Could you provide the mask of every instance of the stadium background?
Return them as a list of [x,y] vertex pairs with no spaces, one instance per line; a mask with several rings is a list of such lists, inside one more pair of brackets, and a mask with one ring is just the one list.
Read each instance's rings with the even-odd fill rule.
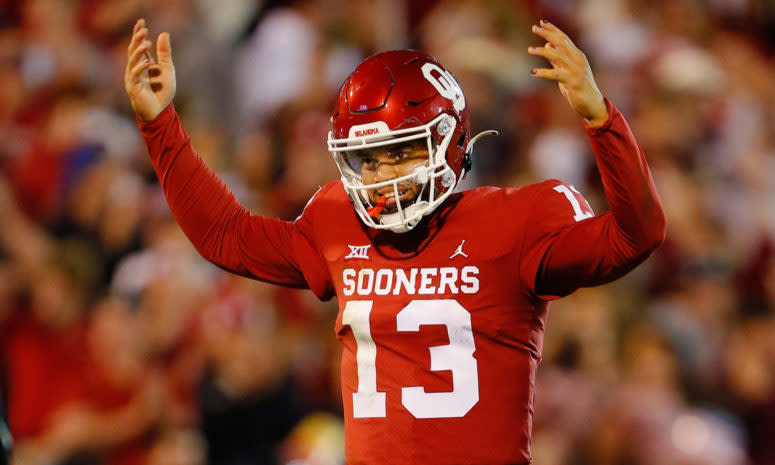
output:
[[552,305],[536,396],[533,454],[536,465],[775,465],[775,90],[775,6],[770,0],[462,0],[458,1],[330,0],[287,1],[211,0],[0,0],[0,355],[17,465],[61,463],[127,465],[341,464],[342,438],[334,303],[319,304],[309,292],[286,290],[228,275],[200,259],[172,219],[153,174],[122,85],[128,35],[136,18],[145,17],[153,35],[171,31],[178,81],[176,105],[196,147],[251,210],[292,220],[318,186],[337,176],[324,144],[330,112],[339,84],[363,57],[382,49],[412,47],[434,54],[459,77],[473,116],[473,130],[500,129],[501,135],[479,143],[469,184],[519,185],[554,176],[575,184],[600,212],[606,204],[581,124],[553,85],[530,78],[530,69],[541,63],[526,54],[527,45],[539,43],[529,26],[544,17],[563,27],[587,54],[601,89],[622,109],[646,153],[668,216],[667,242],[648,262],[623,280],[601,288],[584,290]]

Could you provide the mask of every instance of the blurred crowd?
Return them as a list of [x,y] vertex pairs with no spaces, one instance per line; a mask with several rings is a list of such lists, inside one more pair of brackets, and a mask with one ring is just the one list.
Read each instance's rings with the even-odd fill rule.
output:
[[583,128],[554,85],[531,78],[530,69],[544,66],[525,51],[539,42],[529,27],[543,17],[565,29],[588,57],[601,90],[623,111],[647,156],[668,217],[667,241],[642,267],[613,285],[580,291],[552,305],[536,389],[533,454],[536,465],[775,465],[775,50],[775,3],[763,0],[0,0],[0,379],[15,443],[14,464],[204,465],[281,464],[335,465],[343,463],[338,347],[333,331],[337,303],[319,303],[310,292],[284,289],[230,275],[199,258],[172,218],[154,175],[122,86],[127,44],[134,20],[144,16],[153,34],[170,31],[178,81],[175,104],[197,150],[252,212],[293,219],[317,187],[338,176],[325,144],[331,108],[341,82],[364,57],[380,50],[411,47],[431,53],[456,74],[470,104],[473,130],[498,129],[502,135],[480,142],[466,186],[489,184],[517,186],[555,176],[575,185],[598,212],[608,208]]

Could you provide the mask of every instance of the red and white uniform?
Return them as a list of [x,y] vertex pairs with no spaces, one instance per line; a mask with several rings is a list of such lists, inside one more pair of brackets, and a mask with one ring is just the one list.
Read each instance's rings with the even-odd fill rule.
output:
[[339,181],[330,182],[318,191],[294,223],[249,214],[195,153],[171,106],[141,128],[172,211],[186,234],[205,258],[235,273],[287,286],[310,287],[321,300],[337,296],[340,310],[335,330],[343,345],[342,383],[348,464],[529,464],[535,376],[540,359],[548,301],[581,287],[598,285],[616,279],[642,262],[664,237],[664,216],[645,160],[621,114],[609,103],[610,120],[599,128],[587,128],[612,211],[594,217],[583,197],[568,185],[554,179],[522,188],[483,187],[455,194],[413,230],[401,234],[364,227]]

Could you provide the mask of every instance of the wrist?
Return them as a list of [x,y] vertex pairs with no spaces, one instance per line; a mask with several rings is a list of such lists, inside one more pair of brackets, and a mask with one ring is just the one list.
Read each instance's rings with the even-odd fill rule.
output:
[[147,113],[142,113],[136,112],[136,118],[139,123],[144,124],[150,124],[160,120],[164,119],[164,115],[170,112],[174,107],[173,103],[171,101],[169,104],[163,107],[157,112],[155,114]]
[[596,109],[589,114],[584,116],[584,119],[587,125],[591,127],[597,127],[603,125],[610,117],[609,110],[604,98],[600,95],[599,105],[597,105]]
[[147,112],[136,112],[138,118],[144,122],[149,122],[157,118],[160,113],[161,113],[163,109],[164,108],[153,111]]
[[605,123],[606,123],[610,116],[606,108],[606,111],[604,115],[599,116],[592,119],[588,118],[584,118],[584,119],[586,123],[589,127],[597,127],[601,126]]
[[171,102],[166,106],[153,118],[149,120],[144,120],[140,114],[136,114],[136,120],[142,132],[143,131],[152,131],[167,124],[171,117],[174,117],[175,113],[174,104]]

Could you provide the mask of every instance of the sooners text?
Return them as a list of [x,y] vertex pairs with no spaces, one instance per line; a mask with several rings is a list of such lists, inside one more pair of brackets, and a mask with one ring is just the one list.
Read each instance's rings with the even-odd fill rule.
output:
[[479,269],[475,266],[466,266],[461,269],[453,267],[396,269],[384,268],[376,270],[364,268],[357,271],[351,268],[344,269],[342,274],[343,282],[343,292],[345,296],[358,295],[386,295],[390,294],[397,295],[404,293],[410,295],[443,295],[448,293],[455,294],[473,294],[479,292]]

